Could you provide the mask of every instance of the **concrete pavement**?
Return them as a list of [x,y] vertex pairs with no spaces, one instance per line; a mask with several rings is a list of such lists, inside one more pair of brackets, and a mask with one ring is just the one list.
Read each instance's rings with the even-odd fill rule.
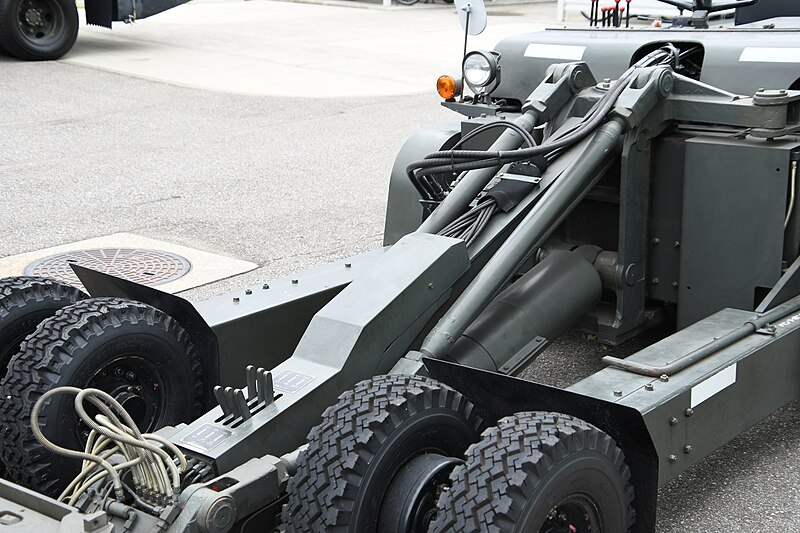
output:
[[[115,29],[82,26],[76,45],[63,62],[177,85],[238,94],[316,98],[410,94],[435,89],[435,81],[441,73],[459,71],[464,39],[454,7],[443,3],[361,9],[358,2],[349,2],[350,7],[265,1],[229,2],[197,0],[131,25],[115,24]],[[491,18],[485,33],[470,38],[470,48],[491,48],[503,35],[542,30],[544,14],[555,24],[555,3],[490,5],[489,12],[501,13]]]

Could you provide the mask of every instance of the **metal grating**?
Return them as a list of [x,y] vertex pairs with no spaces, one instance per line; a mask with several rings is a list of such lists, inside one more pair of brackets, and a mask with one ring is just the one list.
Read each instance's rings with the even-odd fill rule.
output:
[[79,287],[83,287],[70,267],[71,263],[112,275],[147,286],[156,286],[176,280],[187,274],[191,269],[191,263],[182,256],[164,251],[127,248],[103,248],[71,251],[49,256],[38,260],[25,267],[25,275],[52,278]]

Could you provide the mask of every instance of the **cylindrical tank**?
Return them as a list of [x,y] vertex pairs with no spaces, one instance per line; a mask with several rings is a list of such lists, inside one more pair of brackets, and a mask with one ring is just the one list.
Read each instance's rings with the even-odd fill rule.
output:
[[601,297],[602,287],[600,276],[595,268],[582,254],[566,251],[553,251],[534,267],[496,297],[466,330],[462,337],[457,340],[449,354],[450,358],[464,365],[496,371],[538,336],[551,341],[574,325],[580,317],[594,309]]

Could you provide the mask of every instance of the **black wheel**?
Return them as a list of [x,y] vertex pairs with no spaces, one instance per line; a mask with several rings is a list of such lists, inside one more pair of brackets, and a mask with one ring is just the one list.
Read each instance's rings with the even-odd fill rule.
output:
[[[101,389],[115,397],[132,416],[143,432],[191,420],[199,414],[202,403],[203,380],[194,347],[186,331],[171,317],[148,305],[118,298],[96,298],[82,301],[63,309],[41,323],[22,345],[19,353],[12,358],[2,384],[6,400],[0,406],[0,455],[11,480],[46,494],[57,495],[78,472],[79,463],[51,453],[35,440],[30,429],[31,407],[43,393],[57,386],[93,387]],[[42,410],[40,422],[43,433],[52,442],[70,449],[82,448],[88,431],[77,419],[72,398],[65,394],[52,399]]]
[[558,413],[538,412],[524,412],[502,419],[497,426],[484,431],[481,440],[467,451],[466,463],[452,471],[452,489],[443,493],[438,503],[439,512],[431,530],[435,532],[455,531],[464,532],[484,531],[558,533],[622,533],[628,531],[634,520],[633,489],[629,482],[630,472],[623,455],[612,438],[597,428],[579,419]]
[[[11,357],[17,353],[23,340],[34,331],[41,321],[53,315],[59,309],[88,296],[76,288],[50,279],[30,277],[13,277],[0,279],[0,380],[5,374],[7,365]],[[6,474],[4,467],[0,461],[0,477],[5,478]]]
[[297,471],[288,484],[289,499],[283,510],[283,519],[288,531],[344,531],[360,533],[406,531],[425,531],[435,512],[435,500],[453,467],[460,462],[467,447],[478,439],[484,422],[477,409],[457,391],[431,379],[409,376],[392,375],[376,377],[359,383],[354,389],[343,394],[337,403],[323,412],[323,422],[310,431],[307,448],[299,457]]
[[416,4],[419,0],[397,0],[397,1],[399,4],[408,6]]
[[6,367],[11,357],[17,353],[24,339],[34,331],[40,322],[52,316],[60,309],[88,297],[86,294],[76,288],[51,279],[31,277],[14,277],[0,279],[0,379],[5,373]]
[[49,60],[59,58],[71,49],[76,39],[79,25],[77,7],[74,0],[0,0],[0,45],[11,55],[24,60]]

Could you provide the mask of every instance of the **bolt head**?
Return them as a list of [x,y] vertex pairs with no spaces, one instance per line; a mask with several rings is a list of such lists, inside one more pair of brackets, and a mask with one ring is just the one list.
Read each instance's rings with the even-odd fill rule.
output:
[[622,390],[616,389],[613,391],[614,396],[621,397],[623,393]]
[[246,289],[245,292],[246,295],[250,295],[252,294],[252,290],[250,289]]
[[675,248],[679,248],[680,246],[680,242],[678,241],[674,241],[673,246]]
[[269,289],[269,284],[265,284],[261,287],[265,290]]
[[678,287],[679,289],[679,283],[676,281],[672,283],[672,287],[677,289]]
[[352,264],[350,263],[346,263],[344,264],[345,268],[351,268],[352,266]]
[[239,297],[233,297],[233,299],[232,299],[234,303],[239,303],[240,299]]
[[686,408],[685,412],[685,416],[687,417],[691,417],[692,416],[694,412],[692,408]]
[[297,279],[292,279],[291,282],[291,284],[298,284],[299,282],[299,280]]
[[668,382],[669,380],[669,376],[666,374],[662,374],[659,378],[660,381],[663,382]]
[[688,444],[684,446],[684,453],[688,454],[692,453],[693,449],[694,448],[690,445]]
[[644,388],[648,391],[653,391],[654,389],[654,385],[651,383],[647,383]]
[[655,277],[656,278],[652,278],[651,283],[651,284],[655,285],[659,284],[660,281],[659,278]]
[[658,237],[654,237],[651,241],[652,245],[656,246],[660,244],[660,240]]
[[671,417],[669,421],[670,425],[673,426],[677,425],[678,423],[678,419],[675,417]]
[[668,459],[670,463],[675,463],[677,460],[677,456],[673,454],[669,455]]

